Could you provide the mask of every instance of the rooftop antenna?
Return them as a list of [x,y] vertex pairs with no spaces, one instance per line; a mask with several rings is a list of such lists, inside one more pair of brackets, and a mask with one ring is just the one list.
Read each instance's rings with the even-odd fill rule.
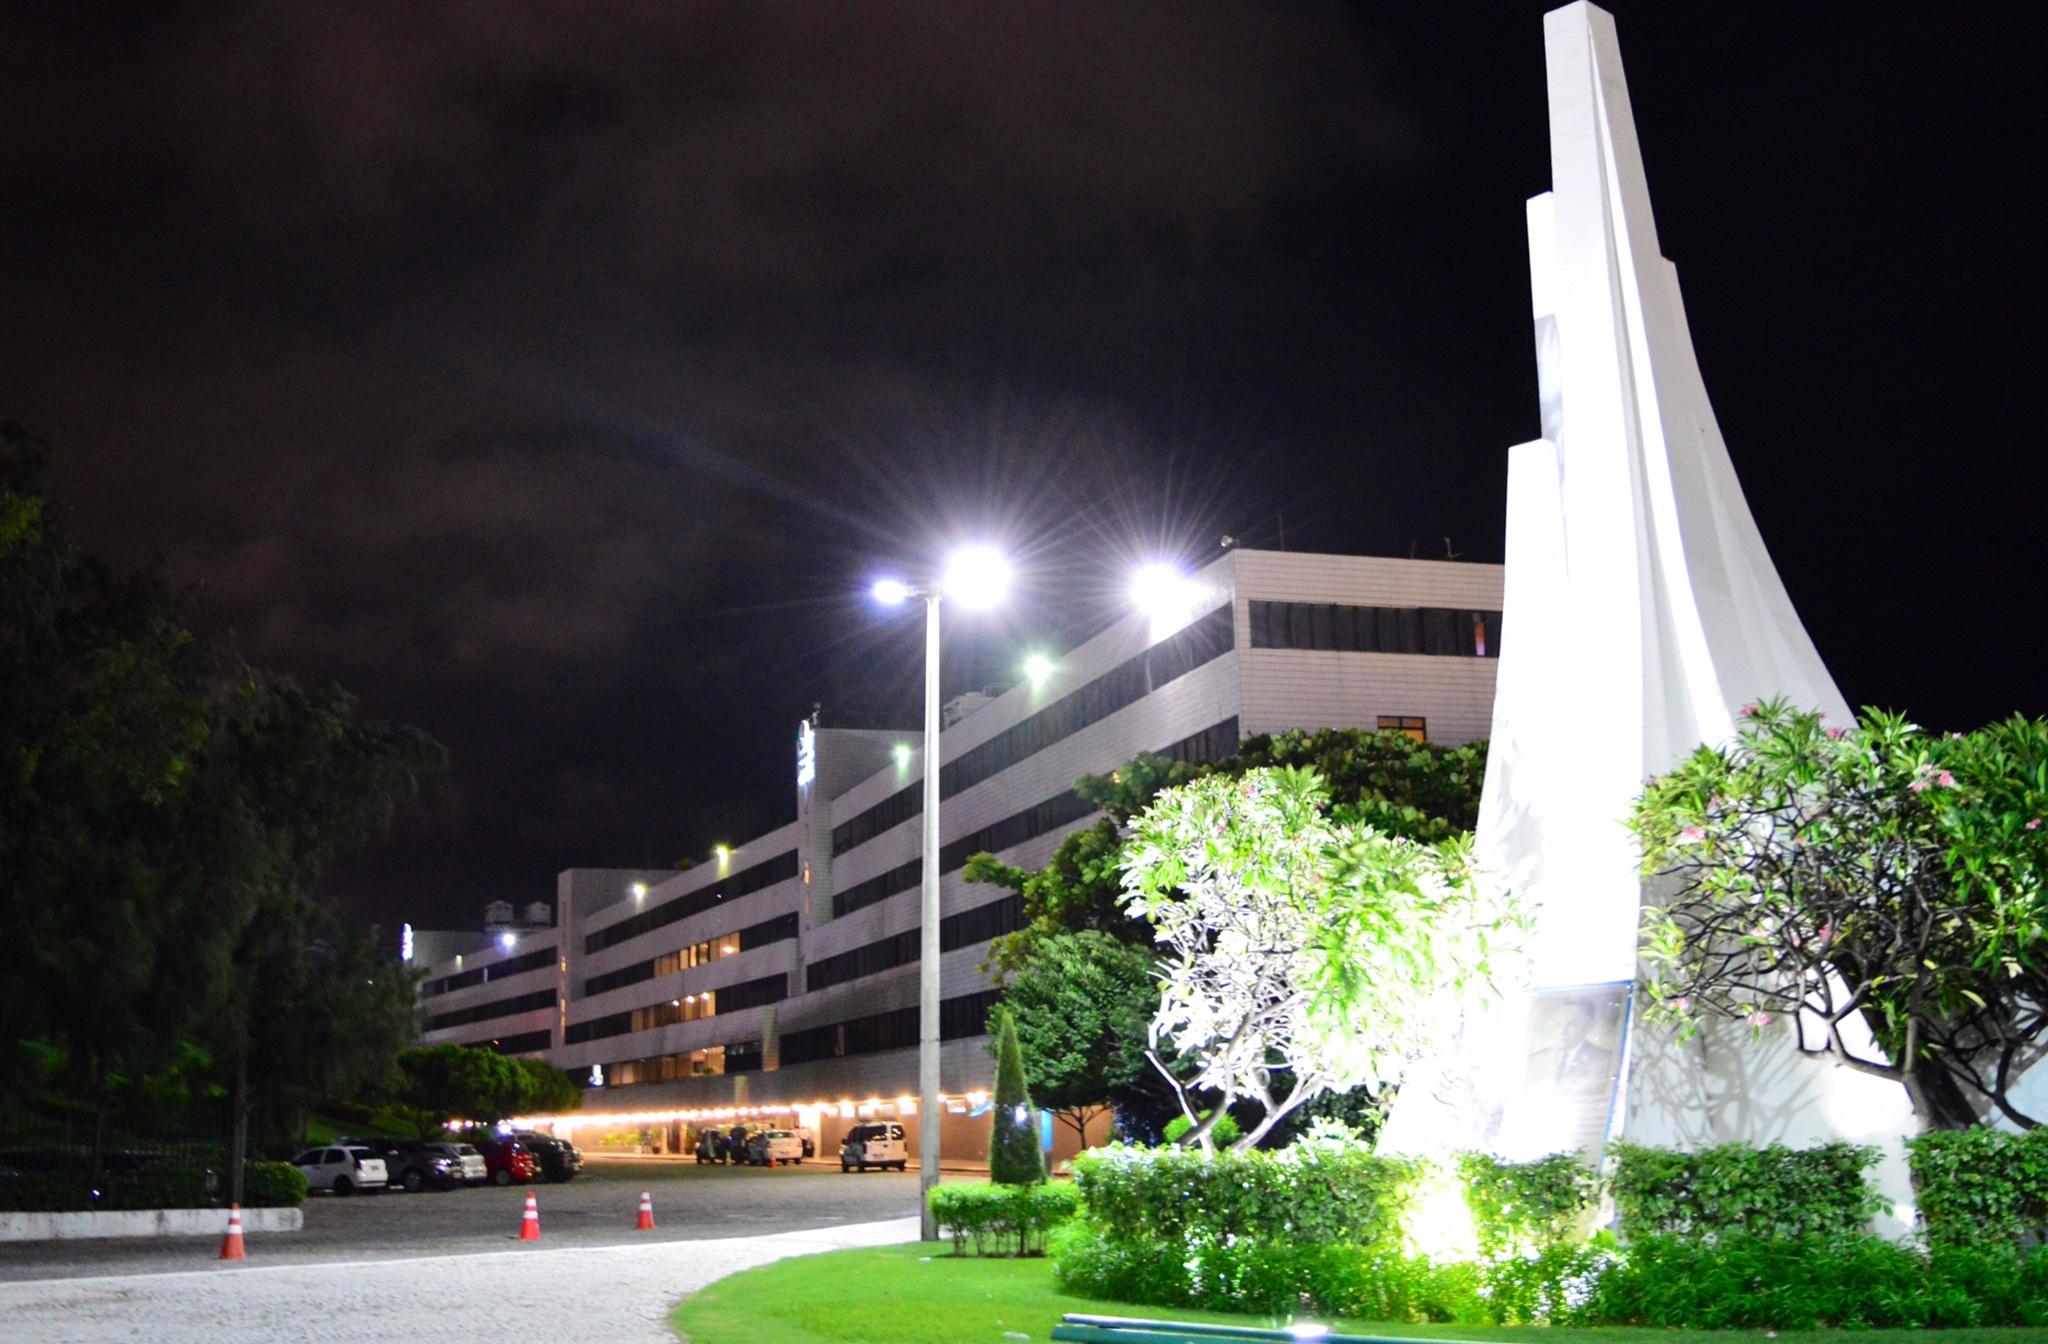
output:
[[1446,559],[1454,561],[1462,558],[1463,554],[1454,550],[1451,537],[1447,535],[1443,537],[1446,551]]

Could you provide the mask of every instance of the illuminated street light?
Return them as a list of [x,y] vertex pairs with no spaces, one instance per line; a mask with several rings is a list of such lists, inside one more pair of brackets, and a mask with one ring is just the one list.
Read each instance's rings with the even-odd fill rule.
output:
[[912,759],[913,751],[912,747],[906,743],[898,743],[892,749],[892,754],[899,770],[906,769]]
[[940,609],[942,596],[970,610],[990,608],[1000,602],[1009,585],[1010,565],[992,546],[974,545],[953,552],[936,587],[913,588],[899,580],[885,579],[872,586],[875,599],[892,607],[915,595],[923,599],[926,607],[925,694],[923,745],[919,991],[920,1239],[937,1241],[938,1229],[931,1209],[930,1192],[939,1182],[940,1130],[939,1122],[941,1011],[940,806],[939,738],[942,721],[940,693]]
[[1169,617],[1185,610],[1190,598],[1191,581],[1174,566],[1163,563],[1149,563],[1139,568],[1134,575],[1130,590],[1131,600],[1140,610],[1156,619]]
[[943,593],[967,609],[987,609],[999,603],[1007,591],[1011,569],[1002,555],[992,547],[978,545],[960,548],[949,559],[943,579]]
[[634,900],[639,901],[644,899],[648,890],[647,884],[643,882],[633,882],[630,887]]
[[1026,659],[1023,668],[1025,676],[1034,687],[1040,685],[1054,671],[1054,665],[1051,659],[1041,654],[1033,654]]
[[509,953],[516,947],[516,935],[508,930],[498,935],[498,942],[502,951]]

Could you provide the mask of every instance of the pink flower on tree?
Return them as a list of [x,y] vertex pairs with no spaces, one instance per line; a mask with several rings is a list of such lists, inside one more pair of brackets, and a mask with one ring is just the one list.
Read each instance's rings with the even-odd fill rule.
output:
[[1738,712],[1741,717],[1746,718],[1752,718],[1756,716],[1757,712],[1757,706],[1753,703],[1743,705]]
[[1691,843],[1696,843],[1704,839],[1705,833],[1701,828],[1694,826],[1688,826],[1681,829],[1679,833],[1679,838],[1682,842]]
[[2037,817],[2028,821],[2025,828],[2029,830],[2039,829],[2042,824],[2042,819]]
[[1769,1012],[1757,1011],[1747,1015],[1743,1020],[1746,1025],[1757,1028],[1768,1026],[1773,1019]]
[[1688,996],[1681,996],[1673,1001],[1673,1005],[1679,1012],[1691,1012],[1693,1000]]
[[1848,729],[1838,726],[1830,726],[1825,731],[1826,737],[1832,740],[1840,740],[1846,737],[1848,733]]
[[1948,771],[1944,770],[1937,775],[1935,782],[1946,788],[1954,788],[1959,787],[1952,774]]

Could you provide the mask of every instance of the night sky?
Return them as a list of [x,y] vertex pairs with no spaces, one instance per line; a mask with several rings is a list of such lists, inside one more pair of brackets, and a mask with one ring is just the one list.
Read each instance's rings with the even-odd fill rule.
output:
[[[205,629],[229,630],[256,664],[348,686],[374,713],[432,731],[455,761],[388,845],[336,872],[331,889],[365,919],[473,927],[487,899],[548,899],[563,866],[669,864],[793,816],[793,726],[818,701],[829,724],[915,724],[921,630],[864,602],[863,585],[891,560],[915,567],[977,532],[1014,548],[1024,588],[1002,616],[952,628],[948,690],[1005,677],[1033,644],[1066,645],[1110,617],[1134,559],[1212,557],[1223,535],[1268,547],[1499,560],[1506,448],[1537,435],[1522,203],[1549,183],[1540,5],[470,3],[284,1],[257,5],[19,4],[0,17],[0,409],[56,441],[60,492],[88,545],[131,564],[162,555]],[[2047,708],[2038,669],[2043,468],[2037,37],[2022,9],[1615,3],[1665,253],[1678,264],[1708,385],[1761,529],[1844,693],[1946,727]]]

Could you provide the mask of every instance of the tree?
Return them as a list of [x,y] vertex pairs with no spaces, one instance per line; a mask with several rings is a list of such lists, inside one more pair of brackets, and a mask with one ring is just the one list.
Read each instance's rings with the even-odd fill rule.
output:
[[[1236,1144],[1249,1149],[1295,1108],[1330,1090],[1396,1085],[1407,1063],[1431,1043],[1445,998],[1482,987],[1493,971],[1496,950],[1512,947],[1521,922],[1475,882],[1467,840],[1427,844],[1331,817],[1327,787],[1313,768],[1252,769],[1237,779],[1214,775],[1165,792],[1134,823],[1125,856],[1125,908],[1146,920],[1166,954],[1160,1004],[1149,1031],[1154,1065],[1180,1092],[1183,1112],[1196,1119],[1189,1092],[1212,1091],[1221,1098],[1186,1137],[1205,1146],[1220,1115],[1243,1097],[1263,1113]],[[1178,1056],[1194,1067],[1183,1081],[1171,1065]]]
[[1015,1026],[1008,1011],[997,1009],[998,1026],[997,1069],[992,1114],[989,1161],[991,1182],[1002,1185],[1024,1185],[1046,1181],[1046,1173],[1033,1109],[1026,1085],[1023,1061]]
[[0,970],[1,1037],[10,1049],[0,1083],[16,1093],[37,1090],[40,1079],[24,1067],[26,1043],[41,1042],[41,1058],[61,1062],[60,1081],[92,1102],[97,1171],[109,1105],[118,1086],[180,1061],[184,1037],[216,1009],[225,990],[231,949],[255,897],[243,856],[254,820],[215,766],[219,695],[216,655],[185,628],[179,604],[159,569],[123,576],[78,549],[46,497],[48,447],[14,424],[0,425],[0,916],[15,944]]
[[[1033,871],[1009,865],[984,852],[968,859],[966,879],[1005,887],[1022,895],[1024,928],[991,944],[990,963],[1008,987],[1035,972],[1042,983],[1057,983],[1071,948],[1044,945],[1064,934],[1097,933],[1154,957],[1153,930],[1123,908],[1122,862],[1130,821],[1163,791],[1211,776],[1237,777],[1248,769],[1289,765],[1313,767],[1329,784],[1333,817],[1372,826],[1383,833],[1433,842],[1468,833],[1475,823],[1487,752],[1483,742],[1448,748],[1400,734],[1326,728],[1245,738],[1235,755],[1217,763],[1189,764],[1146,753],[1105,775],[1085,776],[1075,790],[1106,815],[1066,836],[1043,868]],[[1116,1062],[1107,1092],[1096,1095],[1115,1104],[1120,1126],[1150,1141],[1180,1108],[1174,1093],[1150,1066],[1131,1067],[1123,1036],[1108,1029],[1113,1017],[1088,1014],[1070,1025],[1067,1050],[1077,1057]],[[1149,1021],[1158,1002],[1156,982],[1130,976],[1130,1011]],[[1029,1012],[1020,1023],[1030,1069],[1035,1029]]]
[[1746,708],[1734,740],[1725,747],[1702,747],[1675,770],[1648,783],[1632,815],[1646,871],[1657,879],[1657,901],[1644,911],[1643,947],[1654,1011],[1689,1034],[1705,1018],[1786,1031],[1798,1050],[1903,1084],[1922,1123],[1938,1128],[1970,1125],[1988,1108],[2029,1129],[2041,1121],[2015,1104],[2011,1086],[2048,1048],[2048,827],[2048,722],[2017,717],[1970,734],[1932,735],[1896,715],[1867,710],[1855,725],[1829,725],[1818,715],[1774,701]]
[[992,946],[991,963],[1006,974],[1027,965],[1038,940],[1064,932],[1096,930],[1138,945],[1150,943],[1150,931],[1129,916],[1121,900],[1122,857],[1128,825],[1160,792],[1211,776],[1237,777],[1252,769],[1291,766],[1315,769],[1327,784],[1333,816],[1387,833],[1430,843],[1469,833],[1475,824],[1487,753],[1484,742],[1452,747],[1417,741],[1401,733],[1326,728],[1245,738],[1232,758],[1194,765],[1145,753],[1106,775],[1083,776],[1075,792],[1107,815],[1065,837],[1045,866],[1036,872],[1008,865],[985,853],[969,857],[966,879],[1006,887],[1023,895],[1025,927]]
[[1153,1075],[1145,1056],[1150,1011],[1157,1000],[1153,954],[1096,930],[1055,934],[1040,942],[1031,961],[1007,978],[1002,999],[1021,1047],[1025,1074],[1033,1096],[1086,1142],[1088,1124],[1119,1096],[1147,1086]]

